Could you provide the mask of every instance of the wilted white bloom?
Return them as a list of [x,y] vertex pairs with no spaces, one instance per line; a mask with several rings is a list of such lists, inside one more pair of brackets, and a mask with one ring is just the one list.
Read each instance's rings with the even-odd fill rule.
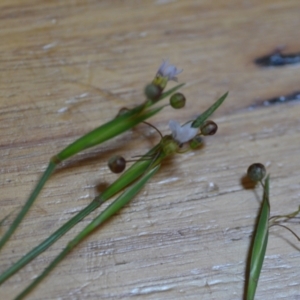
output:
[[169,64],[168,60],[164,60],[160,66],[158,72],[157,70],[157,74],[163,77],[167,77],[169,79],[167,80],[172,80],[177,81],[177,77],[175,77],[183,71],[182,69],[180,70],[176,68],[176,66]]
[[187,123],[182,126],[176,121],[172,120],[170,120],[169,123],[169,128],[170,128],[172,132],[172,136],[175,140],[181,144],[187,142],[191,140],[196,136],[198,132],[198,128],[195,128],[191,127],[192,123],[192,122]]

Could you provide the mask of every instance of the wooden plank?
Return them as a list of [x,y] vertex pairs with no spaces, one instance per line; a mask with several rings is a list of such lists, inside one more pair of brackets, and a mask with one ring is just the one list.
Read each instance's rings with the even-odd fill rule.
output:
[[[287,54],[299,52],[300,2],[295,0],[251,1],[107,1],[14,1],[0,2],[1,71],[0,96],[1,218],[21,207],[52,155],[80,136],[112,118],[121,107],[140,103],[143,98],[143,88],[153,77],[161,61],[166,58],[184,70],[178,80],[188,83],[183,90],[188,100],[187,107],[179,112],[168,108],[150,121],[165,134],[169,133],[167,124],[171,118],[184,122],[204,110],[226,91],[230,92],[229,97],[213,118],[219,125],[217,136],[205,138],[205,147],[198,151],[177,156],[167,163],[134,201],[100,230],[89,237],[62,262],[40,286],[31,293],[28,299],[200,299],[242,299],[246,258],[259,205],[260,189],[256,193],[243,187],[242,180],[248,166],[255,162],[264,163],[271,176],[271,202],[273,214],[290,212],[298,207],[300,191],[300,166],[299,153],[300,107],[297,102],[266,106],[260,105],[265,100],[299,91],[299,65],[276,68],[261,68],[252,63],[256,58],[282,47]],[[65,163],[50,180],[32,209],[0,255],[0,271],[4,270],[86,205],[117,176],[109,172],[106,162],[112,154],[123,154],[126,158],[143,153],[159,140],[157,133],[142,124],[134,130],[101,146],[88,150]],[[299,246],[293,237],[281,228],[272,228],[266,257],[257,292],[257,299],[299,299]],[[58,253],[71,238],[96,215],[96,211],[43,254],[6,282],[0,289],[0,299],[13,299]],[[11,217],[0,230],[2,234],[9,226]],[[293,229],[299,233],[299,228],[294,224]]]

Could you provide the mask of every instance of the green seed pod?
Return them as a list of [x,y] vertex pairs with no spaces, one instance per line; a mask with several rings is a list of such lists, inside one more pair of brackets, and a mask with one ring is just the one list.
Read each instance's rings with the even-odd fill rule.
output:
[[108,166],[110,170],[114,173],[119,173],[123,172],[126,166],[126,160],[121,156],[117,155],[112,157],[111,157],[108,162]]
[[208,120],[204,122],[200,128],[201,133],[205,136],[210,135],[214,135],[217,131],[218,127],[216,123],[210,120]]
[[203,144],[203,140],[201,136],[198,135],[194,137],[189,143],[189,145],[191,149],[195,149],[202,145]]
[[251,165],[250,165],[247,171],[247,175],[252,181],[256,182],[260,181],[264,178],[266,174],[266,170],[264,165],[260,163],[255,163]]
[[149,84],[145,87],[145,91],[144,91],[147,98],[147,99],[154,100],[152,101],[158,100],[161,95],[162,91],[162,89],[158,86],[154,84]]
[[185,106],[186,100],[185,96],[181,93],[176,93],[172,95],[170,99],[170,104],[173,108],[178,109],[179,109]]

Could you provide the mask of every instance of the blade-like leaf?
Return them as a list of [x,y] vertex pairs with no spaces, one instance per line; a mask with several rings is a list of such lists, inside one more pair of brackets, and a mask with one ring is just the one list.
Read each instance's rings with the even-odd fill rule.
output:
[[139,113],[132,114],[132,112],[118,117],[107,123],[99,127],[75,141],[51,159],[46,170],[39,181],[23,207],[9,228],[0,240],[0,250],[4,245],[19,225],[36,199],[41,190],[55,169],[58,163],[86,149],[94,146],[106,141],[122,133],[154,115],[163,109],[163,106]]
[[264,259],[266,251],[268,239],[269,223],[270,208],[269,201],[269,176],[265,179],[264,188],[264,194],[261,208],[258,220],[252,245],[251,246],[251,254],[249,272],[247,275],[248,278],[246,296],[247,294],[246,300],[253,300],[254,298],[258,282]]
[[67,246],[49,265],[43,272],[43,273],[36,278],[32,283],[15,298],[15,300],[20,300],[24,298],[32,289],[48,275],[51,271],[66,255],[90,233],[107,220],[132,200],[135,195],[139,192],[146,183],[159,169],[160,165],[158,165],[149,171],[136,182],[131,186],[111,204],[98,216],[79,233]]
[[62,161],[68,158],[81,151],[99,144],[108,140],[130,129],[136,125],[156,114],[163,109],[163,107],[159,107],[148,111],[143,111],[142,113],[138,114],[131,115],[125,114],[114,119],[97,128],[89,133],[80,138],[60,152],[56,157],[58,161]]
[[198,117],[197,119],[193,121],[192,126],[192,127],[197,128],[199,128],[213,113],[223,102],[226,98],[228,94],[228,92],[226,92],[222,97],[217,100],[214,104]]
[[30,251],[0,275],[0,285],[8,279],[14,274],[31,261],[43,252],[48,248],[56,241],[73,227],[84,218],[106,201],[121,191],[127,186],[141,176],[149,167],[160,163],[163,158],[164,158],[163,153],[153,162],[149,157],[155,155],[160,148],[160,144],[158,144],[149,151],[136,162],[128,169],[113,183],[107,188],[98,196],[86,207],[79,212],[67,222],[37,246]]

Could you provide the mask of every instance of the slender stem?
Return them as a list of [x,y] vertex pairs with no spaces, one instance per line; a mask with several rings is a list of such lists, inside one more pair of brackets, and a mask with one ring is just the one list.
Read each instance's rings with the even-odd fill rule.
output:
[[298,215],[300,211],[300,206],[299,206],[297,211],[294,212],[286,215],[279,215],[273,216],[269,218],[269,223],[272,219],[273,223],[279,222],[277,221],[280,219],[291,219],[295,217],[296,217],[297,213]]
[[[55,156],[51,160],[46,171],[45,171],[37,185],[18,215],[0,241],[0,249],[2,248],[21,222],[32,205],[43,187],[51,175],[57,165],[62,161],[72,156],[85,149],[95,146],[116,136],[128,130],[149,118],[162,110],[164,106],[159,107],[151,110],[144,110],[155,104],[151,101],[146,101],[146,102],[130,110],[123,115],[119,116],[88,133],[69,145]],[[183,86],[185,84],[180,84],[162,94],[158,101],[162,100]]]
[[28,199],[24,206],[19,213],[9,228],[1,239],[0,242],[0,249],[1,249],[14,232],[30,208],[40,192],[43,187],[48,179],[50,177],[54,170],[57,165],[54,161],[50,160],[50,161],[47,168],[43,174],[40,180]]
[[269,227],[275,226],[279,226],[284,228],[291,232],[296,238],[299,242],[300,240],[300,239],[298,235],[292,230],[288,227],[284,225],[280,224],[275,224],[277,223],[270,225]]
[[[88,234],[119,210],[134,197],[134,196],[142,187],[145,183],[157,170],[161,162],[165,157],[178,151],[178,146],[177,142],[173,140],[172,136],[169,135],[162,138],[161,142],[151,150],[132,166],[100,196],[94,200],[100,203],[92,203],[86,208],[64,225],[40,245],[31,251],[18,262],[16,264],[20,263],[18,267],[11,266],[12,271],[7,270],[5,273],[9,275],[3,278],[3,282],[10,276],[47,248],[66,232],[80,221],[84,217],[105,201],[121,190],[126,186],[133,182],[145,172],[148,172],[143,177],[136,182],[95,219],[78,235],[70,242],[66,248],[45,270],[30,286],[19,295],[16,299],[21,299],[38,283],[59,263],[61,259],[65,256]],[[53,158],[51,162],[56,165],[61,161],[73,155],[76,147],[76,153],[83,149],[82,147],[91,147],[96,141],[100,142],[95,130],[88,135],[91,140],[87,141],[84,137],[76,141]],[[228,94],[225,94],[193,123],[194,127],[197,123],[201,124],[218,108],[225,99]],[[37,189],[36,197],[39,192],[51,174],[50,172],[48,177],[43,180],[44,174],[38,185],[42,187]],[[147,113],[147,115],[142,118],[146,119],[160,111],[163,108],[161,107]],[[138,107],[139,112],[152,104],[147,103],[142,107]],[[114,132],[115,135],[119,134],[122,129],[118,123],[117,129],[118,133]],[[137,118],[139,122],[143,122],[140,114]],[[151,156],[151,160],[144,159]],[[104,126],[106,129],[108,130],[112,129]],[[110,132],[111,138],[113,133]]]
[[46,277],[65,256],[72,251],[74,247],[80,243],[86,236],[107,220],[122,208],[129,202],[133,199],[133,198],[141,189],[146,183],[159,169],[160,165],[158,165],[146,174],[134,184],[131,186],[120,196],[101,213],[89,224],[71,241],[69,242],[67,246],[49,265],[32,283],[15,298],[15,300],[19,300],[24,298],[32,289]]
[[[106,201],[119,192],[135,180],[140,176],[150,167],[153,162],[149,160],[145,161],[144,156],[155,155],[156,154],[161,144],[158,144],[149,151],[143,156],[125,172],[112,184],[108,188],[104,190],[102,194],[98,196],[85,208],[67,222],[41,243],[30,251],[25,255],[18,261],[0,275],[0,285],[4,282],[19,270],[43,252],[79,222]],[[163,157],[162,155],[156,162],[160,162]]]
[[4,282],[23,267],[48,248],[56,241],[73,227],[80,221],[98,207],[100,206],[101,202],[94,200],[86,207],[82,210],[75,216],[66,223],[49,237],[40,244],[34,248],[20,259],[20,260],[13,264],[10,268],[3,272],[0,276],[0,286]]
[[150,127],[151,127],[156,130],[156,131],[160,136],[162,140],[163,136],[161,132],[159,132],[161,131],[157,129],[159,128],[157,128],[153,125],[145,121],[143,121],[143,123],[149,126]]
[[0,249],[1,249],[19,225],[34,202],[43,187],[53,172],[55,168],[59,163],[83,150],[101,143],[122,133],[140,123],[146,119],[154,115],[160,111],[162,107],[157,108],[147,111],[143,111],[144,106],[140,106],[115,119],[99,127],[75,141],[60,152],[51,159],[47,168],[42,177],[18,215],[0,241]]

